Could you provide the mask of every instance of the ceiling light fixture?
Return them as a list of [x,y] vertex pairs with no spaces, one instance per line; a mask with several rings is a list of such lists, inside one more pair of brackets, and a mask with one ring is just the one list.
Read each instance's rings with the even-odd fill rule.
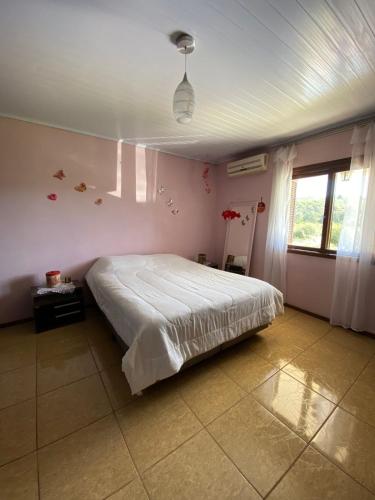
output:
[[186,67],[187,55],[193,52],[195,48],[195,40],[191,35],[185,34],[181,34],[176,40],[177,51],[185,55],[185,68],[184,77],[176,89],[173,100],[173,111],[175,118],[178,123],[185,124],[189,123],[191,121],[195,105],[195,97],[193,88],[187,78]]

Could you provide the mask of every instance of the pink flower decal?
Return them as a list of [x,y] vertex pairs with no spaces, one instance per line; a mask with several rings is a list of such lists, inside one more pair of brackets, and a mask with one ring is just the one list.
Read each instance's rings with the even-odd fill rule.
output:
[[52,201],[56,201],[57,199],[57,194],[55,193],[49,193],[51,194],[47,195],[47,198]]
[[61,169],[57,171],[53,176],[55,178],[60,179],[58,180],[63,180],[66,176],[63,170]]

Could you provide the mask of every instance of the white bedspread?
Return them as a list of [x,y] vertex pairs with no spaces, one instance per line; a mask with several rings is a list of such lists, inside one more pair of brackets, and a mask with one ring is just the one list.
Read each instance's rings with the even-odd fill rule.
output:
[[263,281],[210,268],[172,254],[132,255],[99,258],[86,275],[87,282],[98,304],[119,335],[129,347],[123,358],[122,367],[133,393],[138,392],[157,381],[168,377],[179,371],[182,365],[188,360],[242,334],[249,330],[271,322],[275,316],[283,311],[283,296],[277,289]]

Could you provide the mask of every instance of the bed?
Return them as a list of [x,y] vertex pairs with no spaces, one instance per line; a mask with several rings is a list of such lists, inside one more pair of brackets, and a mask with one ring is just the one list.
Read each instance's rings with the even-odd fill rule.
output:
[[99,258],[87,273],[86,280],[98,305],[109,321],[117,334],[128,348],[122,360],[122,367],[134,395],[147,387],[180,371],[183,366],[225,344],[235,340],[246,332],[251,332],[270,323],[276,315],[283,312],[283,296],[277,289],[263,281],[211,268],[172,254],[156,254],[152,255],[130,255]]

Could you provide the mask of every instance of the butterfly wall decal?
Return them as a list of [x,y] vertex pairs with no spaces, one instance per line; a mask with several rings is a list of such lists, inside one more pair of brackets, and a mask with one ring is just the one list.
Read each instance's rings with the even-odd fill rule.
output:
[[74,189],[78,192],[82,192],[86,191],[87,187],[85,183],[83,182],[79,183],[81,184],[75,186]]
[[66,176],[63,170],[61,169],[57,171],[53,176],[55,178],[60,179],[58,180],[63,180]]

